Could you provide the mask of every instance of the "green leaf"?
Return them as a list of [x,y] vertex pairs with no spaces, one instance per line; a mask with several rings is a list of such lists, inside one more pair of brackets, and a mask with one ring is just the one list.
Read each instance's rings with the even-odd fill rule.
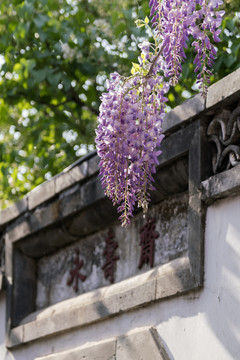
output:
[[33,20],[37,28],[42,28],[43,25],[49,20],[49,16],[41,14],[38,14]]
[[115,36],[118,37],[120,36],[118,35],[122,35],[123,31],[124,33],[126,29],[126,26],[124,22],[120,22],[116,27],[114,31]]
[[59,72],[57,73],[50,73],[47,78],[47,79],[53,87],[56,87],[59,82],[61,78],[61,73]]
[[234,19],[226,19],[226,26],[232,33],[234,31],[235,27],[235,23]]
[[115,11],[115,12],[112,13],[111,20],[111,21],[114,26],[117,22],[119,18],[119,13]]
[[35,83],[39,83],[46,79],[49,71],[50,70],[46,67],[42,68],[44,69],[34,70],[32,73],[32,75],[34,79]]
[[224,63],[227,67],[231,67],[234,63],[236,60],[237,59],[233,56],[231,55],[227,55],[229,56],[224,57],[223,61]]

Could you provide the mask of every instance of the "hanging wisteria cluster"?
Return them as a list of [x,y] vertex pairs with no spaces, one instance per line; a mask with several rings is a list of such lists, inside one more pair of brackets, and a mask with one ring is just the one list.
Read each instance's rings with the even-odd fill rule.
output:
[[102,184],[106,194],[118,208],[122,225],[126,226],[132,217],[135,203],[143,209],[143,213],[147,212],[150,196],[149,192],[154,189],[153,184],[153,177],[160,153],[159,147],[164,136],[161,127],[165,112],[166,95],[170,85],[176,85],[182,72],[182,63],[185,57],[184,49],[191,35],[194,39],[192,45],[197,53],[194,62],[197,79],[202,95],[206,98],[207,88],[211,74],[211,70],[216,53],[215,48],[211,41],[219,41],[220,26],[224,12],[217,9],[224,2],[220,0],[149,0],[152,30],[147,16],[144,21],[137,19],[137,26],[146,26],[152,31],[154,42],[152,43],[145,41],[139,45],[141,52],[138,63],[133,65],[130,76],[126,78],[116,73],[112,73],[107,85],[107,93],[102,93],[96,140],[96,145],[100,161],[100,172]]

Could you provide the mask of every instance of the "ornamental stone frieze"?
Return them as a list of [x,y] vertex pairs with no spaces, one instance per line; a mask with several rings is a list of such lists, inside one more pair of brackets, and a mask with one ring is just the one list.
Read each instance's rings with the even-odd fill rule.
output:
[[240,103],[232,110],[222,109],[218,114],[214,116],[208,127],[207,132],[209,142],[213,142],[215,146],[212,162],[213,173],[215,174],[225,170],[227,170],[240,164]]

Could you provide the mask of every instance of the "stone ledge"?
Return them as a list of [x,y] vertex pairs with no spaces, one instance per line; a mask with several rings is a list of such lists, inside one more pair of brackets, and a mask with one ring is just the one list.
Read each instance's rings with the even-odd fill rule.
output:
[[13,220],[18,217],[26,211],[27,211],[28,207],[28,201],[27,197],[26,197],[21,200],[13,204],[7,208],[1,211],[0,212],[0,226],[1,226]]
[[126,334],[117,337],[116,342],[116,360],[164,360],[170,360],[166,351],[164,347],[161,339],[155,328],[151,328],[147,327],[139,328],[130,331]]
[[209,204],[213,202],[214,200],[234,195],[240,191],[240,165],[236,166],[236,167],[213,176],[206,180],[202,182],[201,186],[202,196],[201,195],[202,200]]
[[121,335],[97,342],[90,342],[76,348],[63,351],[59,353],[47,355],[35,358],[35,360],[78,360],[82,359],[89,360],[139,360],[149,360],[149,356],[151,353],[151,360],[169,360],[169,357],[161,339],[156,329],[152,327],[144,326],[146,327],[137,328],[128,332],[125,334]]
[[240,69],[238,69],[217,82],[209,87],[207,97],[206,105],[206,109],[208,109],[214,106],[219,106],[222,101],[226,101],[229,97],[234,97],[234,101],[235,99],[239,99],[240,89]]
[[198,94],[193,97],[185,101],[180,105],[176,106],[175,108],[165,115],[163,122],[163,129],[164,133],[165,133],[171,129],[171,130],[175,127],[183,124],[193,118],[200,113],[204,111],[205,107],[204,106],[204,100],[200,94]]
[[[151,302],[188,291],[198,287],[195,283],[192,276],[188,257],[183,257],[172,261],[168,264],[162,265],[142,274],[113,285],[84,294],[72,299],[64,301],[39,312],[30,314],[23,320],[21,325],[11,330],[7,342],[7,346],[11,348],[53,335],[76,328],[88,325],[105,319],[123,312],[131,310],[137,307],[143,306]],[[171,282],[171,287],[165,285]],[[160,291],[163,286],[164,291]]]
[[[5,238],[6,236],[6,241],[15,242],[20,240],[29,235],[44,229],[53,224],[62,220],[68,216],[77,212],[80,213],[76,220],[77,225],[80,222],[79,217],[84,216],[83,210],[91,206],[95,203],[104,200],[105,196],[99,180],[97,177],[91,177],[91,179],[80,186],[78,183],[74,185],[70,188],[64,191],[53,199],[36,207],[22,215],[17,219],[7,228]],[[96,211],[91,210],[92,217],[85,221],[85,226],[89,225],[88,222],[92,224],[94,213],[96,216]],[[103,222],[104,215],[100,211],[99,216],[99,223]],[[113,209],[111,213],[115,213]]]
[[82,163],[81,165],[74,167],[68,171],[63,171],[60,175],[55,177],[55,193],[57,194],[75,184],[83,179],[87,176],[88,166],[87,168],[87,163]]
[[60,353],[45,356],[41,357],[35,358],[35,360],[78,360],[82,359],[87,360],[115,360],[116,341],[113,337],[112,339],[110,339],[94,343],[89,343],[83,346],[73,349],[64,351]]

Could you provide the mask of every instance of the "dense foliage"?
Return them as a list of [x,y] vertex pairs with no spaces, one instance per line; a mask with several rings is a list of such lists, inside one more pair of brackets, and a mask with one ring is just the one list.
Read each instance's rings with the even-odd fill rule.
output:
[[[143,28],[136,28],[134,20],[145,17],[149,13],[147,1],[130,1],[64,0],[2,0],[0,4],[0,208],[8,205],[10,201],[17,199],[37,185],[60,171],[75,160],[93,148],[94,140],[94,130],[98,113],[100,95],[105,88],[105,79],[109,73],[116,71],[126,75],[130,64],[138,59],[137,45],[146,35]],[[238,67],[240,62],[239,16],[236,12],[239,7],[239,0],[232,1],[225,4],[227,14],[223,23],[222,42],[218,44],[219,52],[212,81],[217,80]],[[193,53],[188,50],[182,78],[177,86],[169,92],[169,106],[174,106],[193,93],[192,87],[195,81],[191,65]]]

